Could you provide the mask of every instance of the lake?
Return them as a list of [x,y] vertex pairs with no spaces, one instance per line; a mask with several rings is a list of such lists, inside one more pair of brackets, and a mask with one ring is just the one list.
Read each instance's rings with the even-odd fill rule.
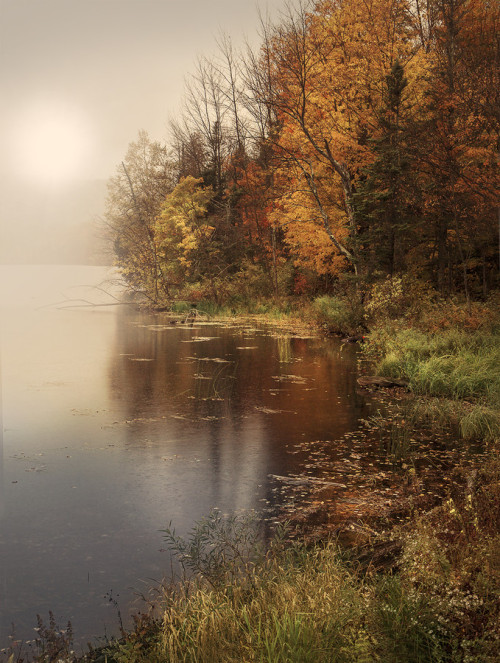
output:
[[182,535],[214,507],[228,513],[255,510],[263,520],[275,520],[280,498],[273,475],[307,474],[307,451],[300,452],[300,443],[321,440],[338,440],[370,413],[370,402],[356,390],[357,350],[334,339],[287,333],[245,323],[214,323],[203,319],[191,324],[170,324],[167,315],[142,312],[116,303],[122,289],[110,267],[5,266],[1,267],[1,348],[3,459],[0,468],[0,647],[6,646],[14,622],[16,637],[33,638],[37,612],[46,620],[51,609],[61,626],[70,618],[78,642],[118,633],[117,602],[124,618],[142,607],[137,597],[170,573],[171,563],[160,532],[171,521]]

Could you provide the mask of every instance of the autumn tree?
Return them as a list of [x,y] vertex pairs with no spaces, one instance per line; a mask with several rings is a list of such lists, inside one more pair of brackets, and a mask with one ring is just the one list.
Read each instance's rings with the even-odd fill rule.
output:
[[164,281],[154,234],[155,220],[167,195],[174,186],[174,171],[165,146],[150,139],[145,131],[140,131],[137,141],[130,144],[124,159],[119,165],[115,176],[109,180],[105,216],[109,234],[113,242],[116,258],[116,263],[125,279],[133,290],[142,293],[156,303],[160,297],[163,290]]
[[356,273],[365,268],[362,246],[358,239],[359,230],[352,199],[362,172],[375,158],[369,142],[380,129],[377,113],[385,93],[386,77],[397,58],[403,64],[411,62],[413,55],[410,37],[410,20],[404,0],[364,0],[360,3],[348,0],[341,2],[317,2],[314,12],[308,12],[303,8],[275,30],[266,48],[271,50],[274,81],[272,102],[281,125],[277,154],[281,156],[284,171],[291,167],[300,177],[296,184],[300,190],[307,190],[308,199],[315,204],[315,217],[321,220],[323,230],[334,249]]
[[498,3],[481,0],[319,0],[297,4],[275,25],[262,22],[262,48],[239,57],[228,37],[219,38],[219,53],[211,60],[202,57],[188,83],[184,114],[171,123],[170,161],[166,149],[141,134],[111,182],[108,209],[119,265],[132,285],[149,293],[153,301],[196,283],[208,296],[220,300],[232,277],[258,276],[259,292],[283,292],[279,285],[292,270],[313,274],[326,284],[346,273],[362,297],[377,275],[392,275],[406,270],[432,280],[444,292],[462,288],[468,299],[481,278],[484,295],[497,270],[499,120],[500,9]]
[[177,121],[171,120],[169,124],[170,130],[170,141],[172,152],[173,160],[177,181],[188,176],[200,178],[208,167],[208,153],[202,137],[199,133],[191,130]]
[[195,135],[201,137],[206,155],[206,167],[203,175],[205,183],[213,187],[215,192],[219,193],[223,190],[224,162],[229,152],[230,143],[227,122],[228,109],[223,91],[223,82],[221,73],[212,61],[207,58],[200,58],[197,63],[196,70],[189,78],[186,83],[183,114],[182,127],[182,133],[186,138]]
[[208,271],[212,262],[216,259],[216,251],[213,242],[214,228],[210,225],[207,210],[214,191],[210,187],[203,187],[203,180],[189,176],[180,180],[176,187],[166,196],[153,228],[156,242],[158,259],[161,269],[164,290],[167,297],[177,294],[187,283],[195,281]]
[[230,137],[230,153],[245,153],[249,134],[248,117],[243,101],[244,94],[243,63],[242,59],[236,51],[230,38],[227,34],[222,34],[218,40],[218,56],[213,65],[219,74],[218,79],[226,113],[228,130]]

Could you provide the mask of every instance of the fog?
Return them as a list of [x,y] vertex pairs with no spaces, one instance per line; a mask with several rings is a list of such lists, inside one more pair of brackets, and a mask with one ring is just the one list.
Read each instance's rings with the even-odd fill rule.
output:
[[[217,36],[222,32],[230,35],[236,48],[248,41],[258,43],[259,14],[257,4],[245,0],[45,0],[0,0],[0,82],[2,93],[0,114],[0,263],[102,263],[108,261],[95,230],[97,221],[102,214],[107,182],[140,129],[145,129],[153,139],[166,140],[168,120],[179,115],[184,77],[194,70],[197,56],[214,54]],[[268,0],[259,4],[261,11],[275,18],[285,4],[285,0]]]

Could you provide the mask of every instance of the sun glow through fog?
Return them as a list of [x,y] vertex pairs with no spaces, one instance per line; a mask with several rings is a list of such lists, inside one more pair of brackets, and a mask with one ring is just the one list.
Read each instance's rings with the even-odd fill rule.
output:
[[11,124],[10,139],[10,155],[13,169],[18,176],[43,185],[58,185],[84,175],[93,144],[93,136],[88,122],[83,114],[76,109],[67,105],[51,103],[45,103],[31,106],[19,114]]

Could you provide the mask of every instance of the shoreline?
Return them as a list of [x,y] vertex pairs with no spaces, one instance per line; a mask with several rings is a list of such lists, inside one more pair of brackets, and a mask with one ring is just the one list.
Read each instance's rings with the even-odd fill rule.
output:
[[[418,396],[398,387],[376,389],[377,398],[388,408],[386,417],[382,416],[347,434],[341,444],[348,444],[351,452],[353,470],[362,473],[365,482],[351,487],[342,480],[341,468],[325,463],[322,450],[332,442],[326,441],[315,444],[309,467],[315,477],[303,474],[292,477],[275,477],[276,481],[288,494],[288,508],[283,509],[280,520],[287,523],[292,532],[291,541],[301,541],[309,547],[323,546],[333,541],[363,573],[398,573],[406,539],[421,518],[432,518],[432,513],[448,508],[449,495],[460,491],[464,494],[474,482],[479,469],[493,453],[484,440],[480,445],[484,448],[479,454],[475,449],[469,456],[467,446],[453,427],[440,429],[423,421],[417,426],[411,423],[411,437],[407,439],[407,414],[419,401],[430,402],[432,397]],[[298,319],[274,320],[264,315],[237,316],[212,318],[210,322],[246,321],[265,325],[290,335],[311,334],[322,336],[328,335],[322,327]],[[100,662],[118,660],[111,657],[106,658],[104,652],[128,643],[130,638],[140,641],[140,620],[144,618],[149,628],[153,628],[154,618],[139,615],[135,630],[123,634],[123,638],[79,657],[60,660]],[[363,451],[375,442],[393,456],[392,467],[370,467],[362,462]],[[439,464],[430,452],[438,445],[449,449],[447,465]],[[428,456],[433,460],[427,467],[420,462]],[[374,360],[363,357],[362,363]]]

